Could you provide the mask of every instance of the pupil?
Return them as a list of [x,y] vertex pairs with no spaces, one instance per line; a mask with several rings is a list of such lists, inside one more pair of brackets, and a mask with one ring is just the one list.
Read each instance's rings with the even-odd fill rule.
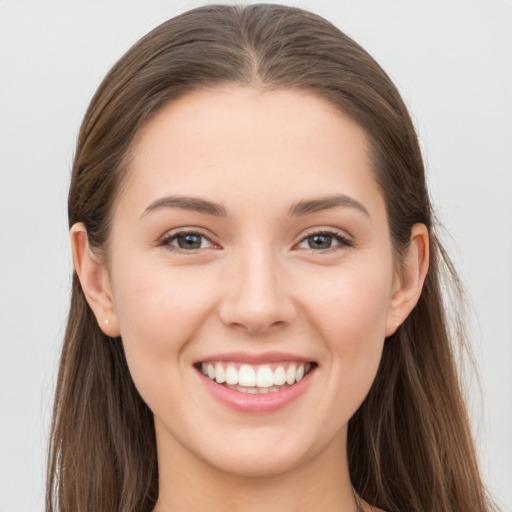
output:
[[320,249],[330,248],[332,243],[332,236],[328,235],[317,234],[310,237],[309,238],[309,244],[311,248],[322,248]]
[[178,244],[180,248],[189,249],[197,249],[201,247],[201,238],[199,235],[189,234],[188,235],[182,236],[178,238]]

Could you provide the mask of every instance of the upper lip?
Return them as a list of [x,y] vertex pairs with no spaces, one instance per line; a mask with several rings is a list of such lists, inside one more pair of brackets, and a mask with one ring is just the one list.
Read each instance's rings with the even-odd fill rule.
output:
[[194,362],[194,364],[213,361],[218,362],[222,361],[227,362],[237,362],[256,365],[261,364],[277,362],[284,362],[288,361],[292,362],[302,362],[306,363],[314,361],[310,358],[294,354],[274,351],[270,352],[256,353],[251,353],[240,351],[235,352],[229,352],[209,355]]

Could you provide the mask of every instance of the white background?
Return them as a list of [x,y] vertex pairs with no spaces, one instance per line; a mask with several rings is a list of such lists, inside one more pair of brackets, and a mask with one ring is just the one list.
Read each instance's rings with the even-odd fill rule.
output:
[[[42,512],[47,435],[58,354],[65,324],[71,271],[66,218],[66,197],[74,144],[84,110],[102,77],[128,47],[155,25],[184,10],[198,6],[200,2],[143,0],[80,1],[0,0],[0,512]],[[511,0],[425,0],[413,2],[409,0],[299,0],[292,4],[311,9],[333,21],[377,58],[401,90],[416,123],[425,157],[435,205],[448,235],[448,246],[472,298],[470,333],[481,376],[482,398],[472,400],[472,414],[485,480],[506,511],[512,511],[512,5]]]

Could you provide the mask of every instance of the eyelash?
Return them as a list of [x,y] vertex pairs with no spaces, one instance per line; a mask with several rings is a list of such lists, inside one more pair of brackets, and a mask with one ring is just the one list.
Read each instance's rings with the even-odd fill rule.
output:
[[201,246],[204,240],[208,241],[212,246],[207,248],[218,248],[215,243],[211,241],[211,239],[202,233],[197,231],[192,230],[186,231],[180,231],[166,236],[160,241],[159,245],[164,246],[170,250],[180,252],[194,252],[201,249],[204,249],[204,247],[195,248],[191,249],[182,248],[172,244],[172,242],[177,241],[180,237],[193,236],[201,238]]
[[[218,248],[218,246],[207,236],[200,232],[191,230],[192,231],[182,231],[174,233],[164,237],[159,243],[160,246],[164,246],[169,250],[185,253],[189,252],[190,253],[206,248]],[[297,247],[301,244],[306,242],[310,239],[317,236],[326,236],[339,243],[338,244],[327,248],[316,249],[309,247],[300,248],[314,252],[328,253],[343,249],[341,248],[353,247],[353,243],[346,237],[337,232],[327,230],[311,231],[304,237],[293,247]],[[201,237],[201,246],[204,240],[211,244],[209,247],[200,247],[189,249],[174,245],[171,243],[177,241],[181,237],[185,237],[188,236]]]
[[337,245],[322,249],[317,250],[309,247],[303,249],[308,250],[314,252],[320,252],[324,254],[334,252],[348,247],[349,248],[353,247],[352,241],[338,232],[327,230],[321,230],[317,231],[313,231],[307,234],[296,246],[299,245],[316,236],[324,236],[329,237],[338,243]]

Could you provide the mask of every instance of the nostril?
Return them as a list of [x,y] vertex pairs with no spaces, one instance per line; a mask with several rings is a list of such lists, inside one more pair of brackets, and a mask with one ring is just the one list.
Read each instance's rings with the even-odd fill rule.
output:
[[249,323],[246,325],[239,324],[241,328],[246,329],[249,333],[253,334],[257,334],[278,328],[285,325],[287,323],[282,320],[272,321],[268,322],[268,321],[263,320],[258,323]]

